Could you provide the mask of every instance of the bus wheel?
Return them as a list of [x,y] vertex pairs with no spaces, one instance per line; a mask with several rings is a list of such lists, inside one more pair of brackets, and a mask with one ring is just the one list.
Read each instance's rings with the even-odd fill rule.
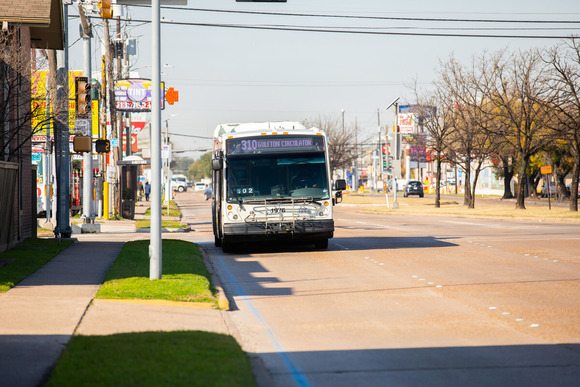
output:
[[222,244],[222,242],[220,238],[216,236],[214,236],[214,243],[216,247],[220,247]]
[[322,238],[324,239],[320,239],[316,240],[314,244],[316,249],[327,249],[328,247],[328,239],[326,238]]

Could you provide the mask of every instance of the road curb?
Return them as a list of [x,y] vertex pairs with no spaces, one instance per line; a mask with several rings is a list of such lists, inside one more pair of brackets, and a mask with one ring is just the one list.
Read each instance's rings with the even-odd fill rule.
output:
[[146,300],[142,299],[116,299],[96,298],[95,301],[104,302],[122,303],[141,304],[146,305],[169,306],[175,306],[191,308],[211,309],[215,308],[215,303],[209,302],[199,302],[175,301],[155,299]]
[[218,305],[221,310],[229,311],[230,309],[229,301],[219,278],[214,267],[212,262],[203,248],[196,244],[204,262],[210,273],[214,286],[218,293]]

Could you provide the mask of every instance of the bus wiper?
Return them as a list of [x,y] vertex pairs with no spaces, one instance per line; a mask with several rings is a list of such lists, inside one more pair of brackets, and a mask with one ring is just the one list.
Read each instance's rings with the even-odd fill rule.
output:
[[242,206],[243,202],[243,201],[239,195],[234,188],[232,191],[234,195],[234,199],[237,201],[240,206]]

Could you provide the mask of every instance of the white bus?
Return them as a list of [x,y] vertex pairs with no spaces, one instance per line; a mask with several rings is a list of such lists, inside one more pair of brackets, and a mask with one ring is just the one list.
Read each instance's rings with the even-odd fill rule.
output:
[[264,123],[224,124],[218,126],[214,132],[212,165],[213,173],[213,228],[216,246],[221,246],[224,252],[231,251],[238,243],[283,239],[306,240],[313,242],[316,248],[323,249],[328,248],[328,239],[334,235],[333,205],[342,199],[342,192],[346,187],[345,180],[337,180],[333,191],[329,162],[327,137],[323,131],[315,128],[308,129],[298,122],[266,122]]

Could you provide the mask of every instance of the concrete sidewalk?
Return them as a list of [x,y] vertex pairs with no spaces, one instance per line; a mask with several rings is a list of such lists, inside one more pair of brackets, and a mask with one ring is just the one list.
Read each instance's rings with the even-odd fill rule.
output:
[[[92,301],[110,267],[126,241],[149,238],[148,234],[136,234],[132,221],[110,221],[101,223],[101,233],[73,235],[78,241],[46,265],[0,297],[0,386],[36,386],[44,384],[66,345],[73,334],[100,335],[129,332],[184,330],[201,330],[229,334],[230,330],[223,311],[162,302],[144,304],[109,301]],[[136,218],[140,218],[147,207],[137,206]]]

